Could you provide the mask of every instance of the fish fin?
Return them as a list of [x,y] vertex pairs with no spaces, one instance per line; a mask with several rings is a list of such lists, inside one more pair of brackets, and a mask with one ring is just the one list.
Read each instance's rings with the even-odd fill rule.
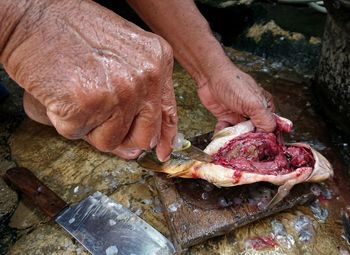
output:
[[154,151],[147,151],[143,153],[138,157],[137,162],[140,166],[147,169],[152,170],[156,172],[164,172],[165,164],[165,163],[159,161]]
[[[168,176],[171,178],[178,177],[187,178],[191,178],[190,173],[190,169],[184,169],[184,170],[173,173],[169,173]],[[165,172],[166,174],[166,171]]]
[[277,193],[271,200],[267,205],[266,208],[271,208],[275,206],[285,198],[289,193],[292,188],[296,183],[295,180],[291,180],[289,181],[288,181],[284,184],[279,187]]
[[180,166],[165,169],[164,173],[166,173],[172,178],[176,177],[187,178],[194,178],[193,173],[193,169],[195,168],[196,170],[196,162],[194,161],[189,161],[185,164],[180,165],[183,167],[178,167]]

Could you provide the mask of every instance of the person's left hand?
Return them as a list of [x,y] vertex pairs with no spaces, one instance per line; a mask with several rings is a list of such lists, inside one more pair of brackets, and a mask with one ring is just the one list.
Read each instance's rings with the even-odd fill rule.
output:
[[262,131],[270,132],[275,129],[275,120],[272,114],[275,110],[275,107],[270,93],[265,90],[249,75],[243,72],[233,65],[229,65],[225,71],[213,75],[210,81],[198,87],[198,95],[202,103],[217,119],[217,123],[215,129],[216,132],[226,127],[234,125],[250,118],[258,129]]
[[195,81],[197,85],[199,97],[206,108],[215,115],[218,120],[216,130],[232,125],[247,118],[249,118],[257,129],[267,132],[273,131],[276,126],[276,120],[272,112],[274,109],[270,94],[266,92],[247,74],[243,72],[233,65],[221,45],[216,39],[211,31],[209,23],[205,20],[192,0],[172,1],[142,0],[127,0],[153,30],[162,35],[173,48],[175,58],[182,65]]

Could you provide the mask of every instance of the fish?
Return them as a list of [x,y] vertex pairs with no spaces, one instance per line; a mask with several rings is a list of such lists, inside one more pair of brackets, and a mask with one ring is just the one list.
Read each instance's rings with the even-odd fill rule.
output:
[[273,184],[279,186],[277,193],[265,207],[271,207],[275,206],[287,196],[292,188],[297,184],[305,182],[321,182],[329,178],[333,177],[334,172],[331,164],[324,156],[309,145],[305,143],[284,143],[282,134],[291,132],[294,124],[289,120],[275,114],[277,128],[273,133],[258,132],[250,120],[242,122],[234,126],[228,127],[214,134],[212,140],[204,150],[204,152],[212,156],[213,162],[209,163],[196,160],[176,154],[172,155],[169,161],[163,163],[156,160],[156,156],[149,153],[142,154],[137,161],[143,167],[147,169],[168,174],[169,177],[174,177],[199,179],[203,179],[213,184],[218,187],[229,187],[260,182],[268,182]]

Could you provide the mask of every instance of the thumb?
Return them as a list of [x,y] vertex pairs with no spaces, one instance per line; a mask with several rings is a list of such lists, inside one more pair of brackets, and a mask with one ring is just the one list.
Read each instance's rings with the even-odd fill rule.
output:
[[223,112],[223,114],[214,115],[217,117],[217,123],[215,127],[215,133],[225,128],[236,124],[246,120],[242,115],[230,111],[226,112]]
[[276,121],[275,117],[271,111],[267,108],[257,108],[250,116],[251,120],[253,124],[257,129],[259,131],[272,132],[275,130],[276,126]]

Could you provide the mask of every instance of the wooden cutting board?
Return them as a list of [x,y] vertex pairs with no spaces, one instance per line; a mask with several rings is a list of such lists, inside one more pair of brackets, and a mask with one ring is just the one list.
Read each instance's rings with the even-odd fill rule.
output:
[[[191,246],[202,242],[210,238],[227,233],[235,229],[268,216],[293,207],[299,204],[303,204],[313,199],[314,196],[310,189],[311,184],[300,184],[293,188],[290,194],[283,201],[273,208],[268,209],[264,208],[264,204],[277,192],[277,187],[268,183],[259,183],[228,188],[217,188],[205,181],[201,180],[170,178],[163,174],[157,174],[155,177],[155,182],[159,195],[172,236],[173,241],[178,251],[180,251]],[[192,143],[198,147],[202,148],[206,146],[210,140],[211,134],[205,134],[192,139]]]

